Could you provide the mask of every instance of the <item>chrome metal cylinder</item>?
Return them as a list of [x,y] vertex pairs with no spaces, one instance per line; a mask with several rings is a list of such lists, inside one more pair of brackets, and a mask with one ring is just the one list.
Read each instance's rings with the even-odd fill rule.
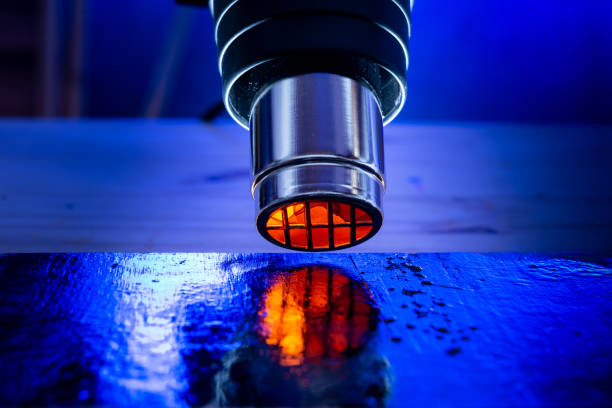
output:
[[250,116],[253,174],[252,194],[256,201],[258,230],[265,236],[265,224],[272,211],[287,203],[317,199],[326,199],[348,203],[366,211],[372,219],[374,227],[368,238],[374,235],[382,223],[382,196],[384,189],[384,165],[381,110],[373,93],[358,82],[348,78],[328,73],[312,73],[298,76],[278,81],[262,93],[255,103]]

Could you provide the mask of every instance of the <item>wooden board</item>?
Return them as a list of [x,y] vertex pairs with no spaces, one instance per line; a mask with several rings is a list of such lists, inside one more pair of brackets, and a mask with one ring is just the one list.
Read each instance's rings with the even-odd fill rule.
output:
[[0,405],[93,404],[97,406],[201,406],[205,404],[333,406],[363,404],[367,406],[504,407],[599,407],[612,405],[612,257],[588,255],[492,254],[228,254],[206,253],[150,254],[107,253],[103,254],[18,255],[0,257]]
[[[258,236],[254,226],[254,204],[250,194],[249,133],[232,124],[211,126],[189,120],[163,121],[125,120],[35,121],[0,120],[0,252],[63,251],[274,251],[279,250]],[[393,124],[385,128],[386,173],[388,188],[384,198],[385,223],[377,236],[352,251],[600,251],[612,249],[612,129],[608,127],[484,124]]]

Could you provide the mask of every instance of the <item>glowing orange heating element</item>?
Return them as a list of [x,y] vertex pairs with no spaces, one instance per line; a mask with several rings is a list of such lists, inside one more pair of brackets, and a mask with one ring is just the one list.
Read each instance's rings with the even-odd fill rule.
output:
[[262,307],[259,312],[259,333],[267,345],[277,349],[280,366],[295,366],[303,364],[307,359],[317,359],[325,357],[337,359],[351,354],[363,347],[376,318],[376,314],[370,303],[368,294],[354,281],[345,275],[329,268],[313,266],[298,269],[275,282],[267,291]]
[[300,249],[317,250],[334,249],[354,245],[367,237],[373,229],[373,222],[371,216],[359,207],[342,202],[322,200],[311,200],[302,202],[295,202],[278,208],[271,213],[266,223],[266,231],[273,240],[287,247]]

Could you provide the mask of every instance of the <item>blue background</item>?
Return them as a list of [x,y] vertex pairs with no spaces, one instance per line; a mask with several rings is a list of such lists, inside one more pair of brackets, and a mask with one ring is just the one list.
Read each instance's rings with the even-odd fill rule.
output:
[[[612,68],[612,2],[604,0],[571,1],[567,0],[519,0],[511,2],[484,0],[463,1],[443,0],[417,0],[414,5],[407,102],[398,120],[409,121],[419,120],[450,121],[473,120],[544,122],[612,122],[612,81],[609,76]],[[209,10],[175,5],[173,1],[117,0],[91,0],[86,8],[84,41],[86,49],[84,78],[85,116],[140,116],[144,113],[163,76],[164,69],[170,68],[160,115],[165,116],[197,116],[220,100],[221,85],[216,65],[216,49],[213,37],[212,17]],[[70,2],[66,2],[66,21],[70,21]]]

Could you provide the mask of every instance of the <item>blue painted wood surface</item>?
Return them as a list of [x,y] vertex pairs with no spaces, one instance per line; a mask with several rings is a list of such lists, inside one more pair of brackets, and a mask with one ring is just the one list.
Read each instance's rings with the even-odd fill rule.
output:
[[[23,404],[167,405],[172,406],[215,404],[338,405],[360,403],[370,406],[608,406],[612,404],[612,257],[599,255],[557,254],[283,254],[169,254],[81,253],[0,256],[0,405]],[[289,311],[309,311],[315,303],[315,273],[323,269],[338,292],[320,306],[328,311],[319,316],[308,312],[274,327],[274,294],[282,293],[278,306],[289,320]],[[274,330],[290,331],[297,327],[297,337],[315,333],[324,344],[317,358],[312,357],[313,340],[287,360],[287,344],[274,344]],[[338,341],[356,333],[358,308],[367,317],[367,332],[345,351],[335,352]],[[345,310],[352,316],[343,327],[332,323]]]

